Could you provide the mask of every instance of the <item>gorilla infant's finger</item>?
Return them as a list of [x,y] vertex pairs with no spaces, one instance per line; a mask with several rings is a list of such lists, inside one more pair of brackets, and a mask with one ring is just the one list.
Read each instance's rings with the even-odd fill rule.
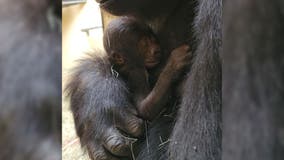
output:
[[89,144],[88,143],[87,147],[90,157],[93,160],[119,160],[119,158],[113,156],[106,151],[103,147],[104,146],[99,146],[93,143]]
[[183,54],[189,51],[190,49],[189,45],[183,44],[185,45],[182,45],[175,49],[177,51],[179,52],[177,53]]
[[190,49],[189,45],[184,45],[182,46],[183,48],[182,49],[187,52],[190,50]]
[[131,153],[130,147],[131,143],[133,143],[130,138],[128,138],[119,133],[119,131],[115,128],[111,128],[113,129],[109,129],[103,140],[103,144],[104,146],[108,151],[114,155],[119,156],[129,156]]
[[136,116],[132,114],[129,112],[126,113],[121,115],[121,120],[119,125],[118,123],[118,128],[124,131],[128,134],[129,134],[134,137],[138,137],[142,135],[144,130],[144,121]]
[[130,112],[130,114],[137,116],[138,114],[138,112],[136,108],[130,108],[126,110]]

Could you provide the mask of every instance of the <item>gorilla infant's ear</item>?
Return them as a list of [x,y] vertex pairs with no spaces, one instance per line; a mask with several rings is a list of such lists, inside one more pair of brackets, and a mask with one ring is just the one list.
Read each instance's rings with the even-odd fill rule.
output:
[[113,63],[117,65],[124,65],[125,61],[124,58],[120,53],[112,51],[111,55],[110,53],[110,58]]

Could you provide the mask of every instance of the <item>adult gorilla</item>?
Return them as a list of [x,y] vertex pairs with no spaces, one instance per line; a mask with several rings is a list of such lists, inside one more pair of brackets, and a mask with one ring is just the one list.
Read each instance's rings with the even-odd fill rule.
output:
[[[212,1],[202,0],[97,0],[102,8],[115,15],[131,16],[141,20],[149,24],[157,35],[165,54],[163,57],[165,61],[169,56],[170,51],[184,43],[188,43],[193,49],[195,56],[191,70],[187,77],[181,104],[178,114],[173,114],[174,118],[167,116],[161,116],[150,124],[150,130],[147,131],[148,139],[142,143],[142,147],[138,151],[138,159],[147,159],[151,160],[164,159],[172,159],[179,160],[192,159],[196,160],[221,159],[221,64],[219,54],[221,43],[221,14],[222,4],[221,0]],[[104,58],[100,59],[96,58],[88,58],[79,65],[74,71],[73,77],[67,87],[71,100],[71,106],[75,120],[76,130],[82,145],[86,147],[91,158],[95,160],[114,160],[130,156],[131,139],[124,136],[126,134],[130,136],[137,137],[141,135],[144,127],[142,120],[138,118],[135,110],[129,101],[128,92],[126,87],[122,80],[112,75],[110,65]],[[169,143],[165,142],[170,137]],[[165,154],[166,149],[169,153]]]

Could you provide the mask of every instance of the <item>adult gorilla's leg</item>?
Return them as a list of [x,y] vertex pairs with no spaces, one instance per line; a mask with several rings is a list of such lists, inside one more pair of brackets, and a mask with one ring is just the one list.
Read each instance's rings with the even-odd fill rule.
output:
[[284,160],[284,83],[284,47],[283,43],[284,33],[284,4],[282,0],[267,1],[265,0],[227,0],[224,7],[224,47],[223,58],[224,62],[223,79],[223,121],[224,125],[223,130],[223,152],[222,159],[227,160]]
[[187,159],[198,160],[221,160],[221,95],[221,63],[219,55],[221,47],[221,42],[222,2],[221,0],[211,1],[199,0],[198,13],[195,19],[195,35],[197,38],[198,47],[197,45],[196,56],[192,68],[186,83],[181,106],[175,127],[174,127],[169,149],[170,159],[183,160]]

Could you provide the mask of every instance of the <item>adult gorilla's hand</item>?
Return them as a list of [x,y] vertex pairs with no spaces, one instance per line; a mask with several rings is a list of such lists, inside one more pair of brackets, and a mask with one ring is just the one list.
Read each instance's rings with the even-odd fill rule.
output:
[[116,72],[111,69],[110,65],[106,59],[92,56],[83,60],[82,60],[78,67],[73,69],[74,73],[71,77],[66,89],[71,99],[71,107],[74,117],[77,134],[80,138],[82,146],[86,147],[90,157],[94,160],[114,160],[119,159],[116,157],[129,157],[131,154],[131,146],[134,139],[129,137],[139,137],[143,132],[143,120],[137,117],[137,112],[134,106],[131,105],[128,100],[128,91],[126,86],[122,80],[120,80]]
[[[93,128],[90,137],[93,139],[91,140],[86,139],[86,146],[88,151],[91,158],[95,160],[117,160],[116,156],[119,157],[127,157],[131,156],[131,145],[135,142],[135,138],[129,138],[132,137],[138,137],[142,134],[143,126],[143,121],[135,116],[137,115],[136,111],[131,109],[128,107],[110,107],[106,108],[102,107],[102,108],[96,110],[96,114],[93,119],[89,119],[92,121],[86,127]],[[122,132],[127,134],[130,136],[123,135]],[[89,134],[91,133],[83,133],[85,134]]]

